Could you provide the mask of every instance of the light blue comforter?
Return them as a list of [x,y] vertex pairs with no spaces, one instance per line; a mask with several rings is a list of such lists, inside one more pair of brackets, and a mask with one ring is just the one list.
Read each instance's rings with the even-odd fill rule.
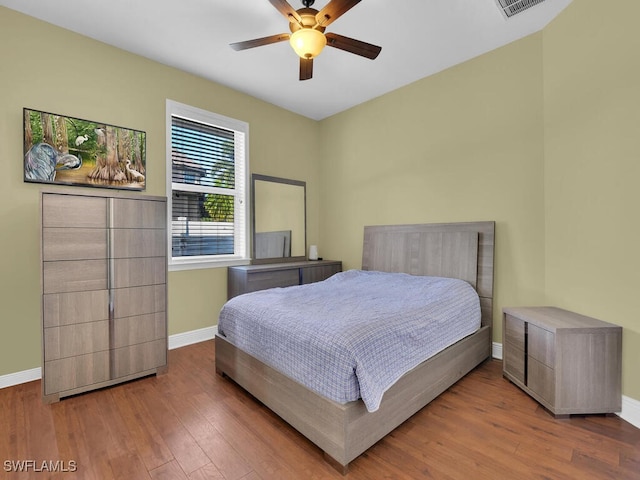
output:
[[349,270],[335,275],[324,281],[306,285],[265,290],[234,297],[225,304],[220,314],[218,331],[237,347],[318,393],[342,404],[362,397],[368,411],[377,411],[384,394],[401,376],[428,358],[480,328],[480,301],[473,287],[461,280],[369,271]]

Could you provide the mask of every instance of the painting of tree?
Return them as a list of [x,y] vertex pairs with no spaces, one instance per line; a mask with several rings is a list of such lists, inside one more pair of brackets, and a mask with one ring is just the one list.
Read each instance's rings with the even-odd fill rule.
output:
[[144,190],[146,186],[146,133],[142,131],[24,108],[24,181],[29,182],[91,186],[123,189]]

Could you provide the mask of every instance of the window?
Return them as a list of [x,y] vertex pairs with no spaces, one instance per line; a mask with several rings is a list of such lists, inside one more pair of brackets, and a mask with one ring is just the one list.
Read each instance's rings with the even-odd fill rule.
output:
[[171,250],[169,265],[170,270],[175,270],[244,264],[249,262],[247,181],[248,173],[248,124],[167,99],[167,192],[171,192],[168,203],[170,244]]

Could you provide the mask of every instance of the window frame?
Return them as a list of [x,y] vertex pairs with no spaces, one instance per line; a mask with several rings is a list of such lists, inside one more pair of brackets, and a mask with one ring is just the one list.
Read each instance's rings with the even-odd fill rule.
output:
[[[250,202],[249,163],[249,123],[231,118],[198,108],[167,99],[166,106],[166,182],[167,201],[168,271],[175,271],[208,268],[215,268],[239,265],[246,265],[250,263],[250,217],[249,206]],[[172,118],[175,116],[233,131],[242,134],[240,149],[245,155],[236,155],[235,173],[234,206],[234,254],[228,255],[207,255],[172,257],[172,239],[173,195],[174,189],[178,191],[195,191],[200,190],[192,185],[172,182],[173,167],[172,156]],[[238,157],[242,157],[243,162],[238,162]],[[235,151],[238,152],[238,144]]]

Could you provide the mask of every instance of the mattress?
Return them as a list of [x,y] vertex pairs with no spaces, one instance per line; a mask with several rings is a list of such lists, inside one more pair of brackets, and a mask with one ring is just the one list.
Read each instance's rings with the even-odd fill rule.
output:
[[350,270],[335,275],[326,280],[312,284],[264,290],[234,297],[223,306],[219,316],[218,333],[235,346],[319,394],[339,403],[362,399],[368,411],[377,411],[385,391],[404,374],[422,362],[479,329],[481,316],[478,296],[472,286],[461,280],[446,278],[371,271]]

